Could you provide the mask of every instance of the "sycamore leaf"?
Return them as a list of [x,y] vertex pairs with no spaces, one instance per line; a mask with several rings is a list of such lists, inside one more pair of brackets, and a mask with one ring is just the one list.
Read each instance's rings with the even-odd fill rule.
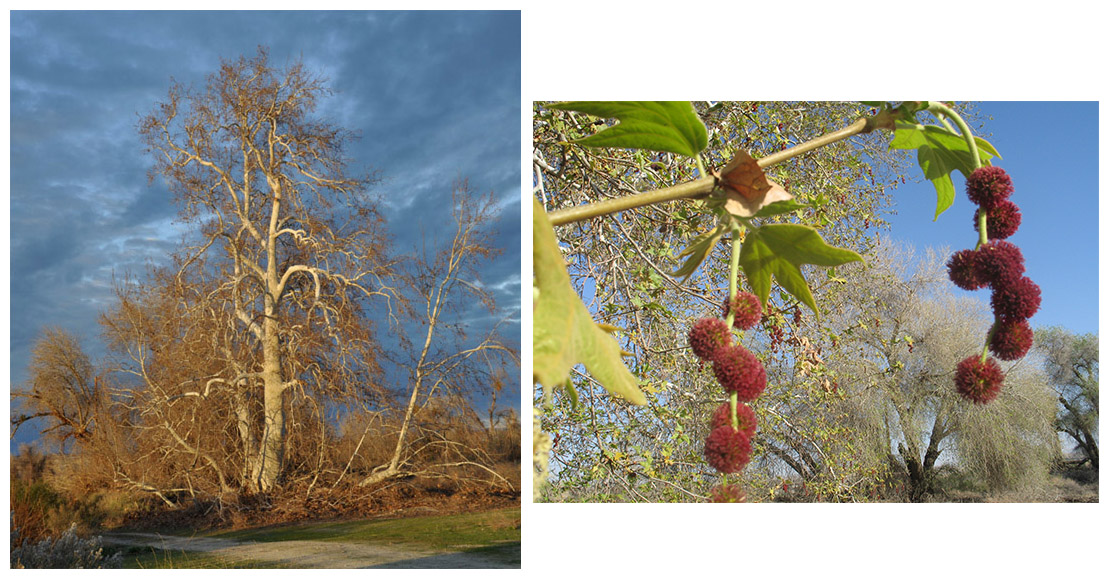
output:
[[812,227],[794,224],[774,224],[760,227],[750,233],[744,241],[740,256],[740,263],[749,284],[762,303],[767,303],[771,287],[771,276],[787,291],[819,315],[817,306],[800,268],[805,264],[825,266],[835,266],[854,261],[863,261],[860,255],[852,251],[828,245]]
[[683,251],[680,257],[682,260],[685,256],[689,256],[685,263],[676,271],[669,274],[675,277],[688,278],[710,254],[720,239],[728,230],[725,226],[718,226],[707,233],[700,236],[694,240],[692,244]]
[[[912,125],[914,126],[896,128],[890,147],[898,149],[917,149],[917,158],[925,176],[935,187],[937,194],[937,203],[935,213],[935,219],[953,204],[955,197],[955,189],[952,183],[950,173],[955,170],[966,176],[971,172],[972,158],[965,138],[943,128],[929,125]],[[982,164],[987,164],[995,153],[995,149],[984,140],[976,139]]]
[[621,359],[621,349],[618,343],[610,334],[615,328],[596,324],[582,301],[572,288],[564,259],[558,249],[554,231],[541,204],[534,200],[533,251],[534,283],[540,292],[534,306],[533,335],[533,366],[534,380],[543,386],[546,400],[551,400],[552,388],[569,384],[572,367],[581,362],[591,375],[610,392],[636,404],[646,404],[646,398],[637,385],[636,379]]
[[796,224],[774,224],[758,228],[757,234],[766,241],[773,251],[795,265],[810,264],[825,266],[836,266],[855,261],[862,261],[862,257],[856,252],[828,245],[814,228]]
[[753,216],[756,218],[761,218],[774,216],[792,212],[809,207],[809,205],[796,202],[792,200],[778,201],[764,206]]
[[618,123],[595,134],[577,140],[576,142],[588,147],[611,147],[641,149],[668,152],[693,157],[708,146],[708,132],[689,101],[571,101],[547,105],[547,108],[581,112],[600,117],[618,119]]

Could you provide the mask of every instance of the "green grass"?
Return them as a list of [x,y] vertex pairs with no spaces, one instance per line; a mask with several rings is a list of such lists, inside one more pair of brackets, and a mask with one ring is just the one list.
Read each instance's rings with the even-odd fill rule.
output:
[[286,568],[278,563],[248,560],[232,559],[201,552],[164,550],[151,547],[128,547],[121,550],[123,558],[123,568],[128,569],[219,569],[242,568]]
[[[227,532],[209,533],[205,536],[243,541],[272,542],[303,540],[396,545],[433,551],[461,551],[485,556],[499,565],[520,566],[520,508],[456,515],[368,521],[287,525]],[[287,568],[282,564],[268,561],[236,560],[203,552],[164,550],[151,547],[121,547],[125,568],[152,569]],[[188,535],[193,533],[181,530],[173,534]],[[106,556],[114,552],[113,548],[106,548]]]
[[418,517],[401,519],[283,526],[218,533],[210,537],[263,542],[307,540],[406,545],[437,550],[444,550],[467,547],[482,548],[496,548],[500,552],[509,549],[508,543],[514,543],[519,557],[520,547],[520,508],[446,516]]

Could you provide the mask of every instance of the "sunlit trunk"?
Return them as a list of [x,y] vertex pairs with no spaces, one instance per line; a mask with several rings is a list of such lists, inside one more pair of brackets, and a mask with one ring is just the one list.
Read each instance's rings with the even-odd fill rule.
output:
[[275,484],[281,471],[284,456],[285,418],[283,402],[283,382],[281,374],[279,338],[275,326],[275,321],[266,315],[264,323],[263,363],[262,371],[264,386],[264,405],[263,428],[260,446],[260,462],[255,480],[255,485],[259,491],[269,491]]

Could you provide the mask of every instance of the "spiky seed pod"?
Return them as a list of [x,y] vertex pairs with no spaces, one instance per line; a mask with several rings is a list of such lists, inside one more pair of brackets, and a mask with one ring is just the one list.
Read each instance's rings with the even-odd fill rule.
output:
[[955,375],[955,382],[958,392],[965,398],[977,403],[986,404],[997,396],[1003,384],[1004,375],[1001,369],[994,359],[990,358],[981,363],[979,355],[972,355],[959,363]]
[[1017,360],[1025,356],[1033,344],[1033,332],[1027,321],[1023,320],[1010,320],[997,322],[990,346],[990,350],[994,356],[1005,361]]
[[989,285],[994,289],[1012,282],[1021,277],[1025,271],[1024,259],[1020,249],[1013,243],[1001,240],[996,240],[983,245],[977,250],[980,255],[979,261],[982,272],[981,276],[988,281]]
[[737,292],[734,301],[729,297],[725,299],[723,307],[723,316],[725,319],[733,309],[735,316],[733,324],[735,328],[743,330],[749,329],[755,325],[760,321],[762,313],[762,308],[759,300],[757,296],[751,293],[745,292]]
[[730,345],[732,341],[730,329],[724,320],[713,318],[704,318],[695,322],[689,333],[689,343],[694,354],[701,359],[707,361],[712,360],[715,352]]
[[736,431],[730,426],[722,426],[712,431],[705,442],[704,454],[708,463],[719,472],[726,473],[732,473],[740,471],[750,460],[752,451],[750,441],[744,431]]
[[988,283],[984,270],[981,266],[981,255],[978,251],[966,249],[954,253],[947,263],[948,274],[951,281],[960,288],[967,290],[974,290],[987,287]]
[[[736,415],[739,430],[747,433],[749,439],[753,439],[755,435],[757,427],[757,419],[753,410],[745,404],[738,402],[736,409]],[[724,403],[717,408],[710,421],[710,426],[713,430],[721,426],[731,426],[730,403]]]
[[716,351],[713,360],[713,369],[719,383],[729,392],[737,392],[740,400],[748,402],[756,399],[766,387],[766,373],[764,367],[750,351],[741,345],[733,345]]
[[987,208],[992,207],[996,201],[1006,199],[1013,193],[1014,189],[1011,179],[1003,169],[995,166],[989,166],[976,169],[967,179],[967,194],[970,200],[976,205]]
[[1041,302],[1041,289],[1028,277],[1021,277],[1013,281],[994,287],[991,298],[991,305],[995,314],[1003,321],[1026,320],[1033,316],[1037,311]]
[[[999,200],[991,207],[986,209],[987,214],[986,221],[986,231],[989,239],[1005,239],[1013,235],[1021,224],[1021,215],[1016,204],[1008,200]],[[974,213],[974,228],[979,232],[979,220],[980,208]]]

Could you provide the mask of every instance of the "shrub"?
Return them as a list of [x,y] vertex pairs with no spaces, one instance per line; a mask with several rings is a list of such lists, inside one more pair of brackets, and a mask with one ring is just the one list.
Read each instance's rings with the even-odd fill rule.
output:
[[107,558],[103,555],[101,540],[99,536],[83,539],[77,536],[76,524],[72,524],[57,540],[50,537],[34,542],[28,539],[21,539],[19,528],[15,527],[12,531],[12,542],[19,546],[12,548],[10,555],[11,568],[40,568],[63,569],[88,568],[121,568],[122,558],[119,552]]

